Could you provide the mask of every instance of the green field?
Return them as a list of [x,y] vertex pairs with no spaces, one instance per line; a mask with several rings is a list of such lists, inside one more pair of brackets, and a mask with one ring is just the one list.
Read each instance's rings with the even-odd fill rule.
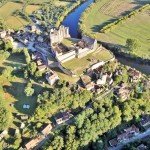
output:
[[[150,58],[150,43],[149,39],[150,31],[150,21],[149,16],[150,10],[138,15],[128,21],[124,24],[119,26],[115,29],[108,33],[107,34],[101,33],[99,31],[104,25],[110,23],[120,17],[143,5],[147,2],[145,1],[137,1],[133,0],[129,1],[129,0],[124,1],[120,0],[116,0],[112,1],[108,0],[103,0],[98,2],[91,8],[89,13],[86,14],[88,17],[84,20],[83,25],[84,23],[86,28],[85,32],[89,34],[94,34],[97,39],[101,41],[113,44],[116,44],[120,46],[125,46],[126,39],[129,38],[137,39],[139,40],[141,44],[141,48],[140,48],[135,52],[133,53],[138,56],[143,57]],[[127,50],[125,49],[124,49],[122,50]]]
[[25,10],[28,14],[32,14],[33,12],[40,9],[42,7],[38,5],[28,5]]
[[96,51],[82,58],[75,58],[71,60],[64,63],[63,64],[64,67],[71,70],[76,74],[80,76],[80,75],[84,73],[82,72],[86,70],[86,68],[87,68],[92,64],[94,63],[89,60],[94,60],[96,62],[97,60],[106,61],[112,58],[113,57],[111,53],[107,50],[102,50],[100,51]]
[[6,26],[7,25],[10,27],[15,28],[19,28],[23,26],[28,24],[28,22],[24,19],[19,16],[13,16],[13,14],[17,9],[21,10],[21,3],[11,2],[6,3],[4,6],[3,5],[0,9],[0,17],[6,22]]
[[[0,65],[1,68],[5,68],[9,66],[13,67],[14,71],[16,71],[17,71],[17,72],[13,78],[13,76],[8,79],[2,76],[0,80],[0,84],[3,85],[3,86],[7,92],[5,93],[5,97],[7,101],[6,102],[8,108],[9,106],[9,110],[13,111],[11,112],[16,112],[26,114],[31,114],[33,113],[35,108],[36,108],[36,96],[28,97],[26,96],[24,92],[24,88],[26,87],[27,83],[23,76],[23,71],[19,71],[19,72],[17,70],[26,65],[25,63],[25,59],[23,55],[21,54],[12,54],[9,58],[2,63]],[[23,109],[23,107],[21,107],[25,104],[29,104],[30,105],[30,109]],[[10,107],[11,102],[12,103],[14,103],[14,107]]]

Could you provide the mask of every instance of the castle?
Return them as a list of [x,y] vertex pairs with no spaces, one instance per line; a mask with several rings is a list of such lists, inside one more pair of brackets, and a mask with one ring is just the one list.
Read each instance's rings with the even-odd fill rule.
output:
[[51,49],[52,53],[56,56],[55,57],[59,63],[63,63],[70,60],[74,58],[79,58],[83,57],[92,52],[96,50],[97,48],[97,40],[94,39],[89,37],[83,36],[81,40],[79,39],[75,39],[79,41],[76,42],[72,45],[68,47],[63,43],[62,42],[64,38],[70,38],[69,29],[68,27],[65,27],[61,25],[59,29],[58,30],[54,29],[51,29],[50,33],[50,37]]
[[70,38],[69,29],[68,27],[64,27],[62,24],[59,28],[59,30],[53,29],[51,29],[50,34],[50,38],[51,44],[56,43],[60,43],[63,39],[64,38]]

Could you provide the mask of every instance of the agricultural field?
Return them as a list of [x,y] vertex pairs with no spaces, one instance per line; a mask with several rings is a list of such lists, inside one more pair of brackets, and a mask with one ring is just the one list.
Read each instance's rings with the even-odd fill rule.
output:
[[35,11],[40,9],[42,7],[39,5],[28,5],[25,10],[28,14],[31,14]]
[[19,16],[13,16],[13,14],[17,9],[21,10],[22,8],[21,3],[11,2],[9,2],[7,3],[0,8],[0,16],[5,22],[7,26],[14,28],[19,28],[23,26],[28,24],[28,22],[24,19]]
[[141,57],[150,58],[150,45],[149,38],[150,30],[149,25],[150,27],[150,21],[149,16],[150,10],[145,11],[141,14],[139,14],[128,21],[124,24],[120,25],[116,28],[108,33],[104,34],[99,32],[102,27],[103,27],[107,24],[112,22],[117,19],[147,3],[148,3],[148,1],[144,1],[128,0],[124,1],[124,0],[104,0],[100,1],[90,9],[90,13],[86,14],[88,17],[84,20],[83,24],[87,25],[86,26],[85,32],[89,34],[94,34],[97,39],[101,41],[109,43],[116,44],[119,46],[123,47],[123,50],[126,51],[125,45],[126,41],[127,38],[131,38],[140,40],[141,46],[134,54]]
[[98,50],[82,58],[75,58],[72,60],[68,61],[64,63],[63,64],[64,67],[71,70],[76,74],[79,76],[82,74],[83,74],[83,73],[86,69],[87,68],[92,64],[95,62],[99,61],[98,60],[102,61],[106,61],[112,58],[113,57],[111,53],[108,50],[104,49],[100,51]]

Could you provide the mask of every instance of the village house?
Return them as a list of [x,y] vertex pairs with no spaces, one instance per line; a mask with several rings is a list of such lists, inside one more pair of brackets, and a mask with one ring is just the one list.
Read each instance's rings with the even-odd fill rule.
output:
[[61,124],[65,122],[74,116],[70,113],[68,112],[62,112],[64,113],[60,113],[56,115],[55,120],[57,124]]
[[109,141],[110,146],[113,146],[111,147],[116,146],[117,146],[117,144],[129,139],[133,137],[138,134],[139,134],[139,128],[138,128],[134,125],[133,125],[130,127],[123,130],[125,131],[121,134],[116,137],[118,138],[115,138]]
[[5,129],[0,135],[0,142],[5,136],[5,135],[9,134],[8,133],[7,129],[6,131]]
[[82,75],[80,78],[82,83],[84,87],[85,88],[87,87],[85,86],[91,83],[91,77],[88,75]]
[[124,129],[124,133],[121,134],[117,136],[117,140],[120,142],[121,142],[130,138],[138,134],[139,134],[139,128],[138,128],[134,125],[132,125],[132,126],[126,129]]
[[43,60],[42,59],[38,59],[36,62],[38,66],[40,66],[44,64]]
[[7,34],[6,31],[1,31],[0,34],[0,38],[3,38],[1,39],[5,38],[6,34]]
[[43,42],[44,40],[45,39],[41,36],[38,36],[37,41],[39,42]]
[[29,118],[28,115],[21,115],[20,118],[22,120],[27,120]]
[[44,135],[39,135],[41,136],[36,137],[38,138],[32,139],[27,143],[26,142],[25,147],[27,150],[31,150],[41,142],[45,137]]
[[47,73],[46,75],[46,79],[50,85],[53,85],[57,80],[58,82],[59,78],[57,74],[51,71],[52,72]]
[[131,82],[137,82],[142,76],[140,72],[139,72],[134,68],[130,68],[128,71],[128,72],[130,79]]
[[143,144],[142,144],[138,146],[137,149],[138,150],[147,150],[147,146],[146,146]]
[[146,127],[146,126],[150,125],[150,115],[142,115],[141,120],[140,122],[141,126]]
[[107,77],[107,73],[103,74],[101,74],[99,78],[96,82],[97,85],[105,85],[106,83]]
[[123,83],[119,86],[116,86],[114,92],[118,97],[124,100],[124,101],[128,99],[129,95],[132,90],[132,88],[128,87],[127,84]]
[[46,125],[41,132],[44,136],[46,136],[51,133],[52,126],[49,122],[49,124],[46,124]]
[[31,58],[34,62],[34,60],[43,59],[43,57],[41,53],[36,51],[34,52],[32,52],[31,54]]
[[31,31],[34,32],[36,31],[36,26],[34,25],[31,26]]
[[39,71],[43,71],[46,70],[46,65],[42,65],[37,67]]
[[115,138],[109,141],[110,146],[114,147],[117,146],[118,143],[117,138]]

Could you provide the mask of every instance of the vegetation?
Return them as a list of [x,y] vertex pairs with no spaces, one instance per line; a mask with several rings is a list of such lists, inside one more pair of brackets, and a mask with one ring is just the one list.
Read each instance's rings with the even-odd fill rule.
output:
[[[105,141],[101,141],[100,142],[99,137],[109,130],[113,131],[115,127],[116,127],[122,123],[131,120],[135,117],[137,118],[143,113],[149,113],[150,110],[148,96],[145,100],[145,98],[135,98],[134,96],[127,101],[125,102],[120,102],[114,101],[114,99],[113,95],[108,96],[110,97],[101,100],[97,102],[93,102],[92,108],[87,108],[78,115],[75,118],[75,119],[74,123],[70,125],[66,125],[65,130],[66,131],[55,132],[54,138],[49,141],[44,147],[43,145],[43,149],[49,148],[58,149],[58,148],[67,150],[72,148],[72,145],[74,149],[97,149],[97,147],[102,147],[107,145],[108,144],[103,142]],[[60,144],[56,145],[52,145],[57,141],[61,140],[61,146]],[[96,145],[94,144],[96,141]]]
[[123,17],[118,19],[119,20],[115,21],[114,22],[107,25],[103,27],[100,31],[100,32],[104,33],[108,33],[109,32],[115,28],[119,25],[125,23],[127,22],[125,21],[127,21],[133,17],[134,17],[145,10],[146,9],[150,8],[150,5],[148,4],[145,5],[140,8],[135,10]]
[[[121,51],[126,52],[124,53],[129,53],[135,57],[139,56],[143,58],[144,59],[148,59],[150,58],[149,51],[150,44],[148,39],[150,38],[147,36],[150,31],[149,26],[150,26],[149,15],[149,9],[144,11],[131,19],[127,19],[129,20],[123,24],[120,25],[116,28],[108,33],[101,33],[99,32],[101,28],[102,28],[106,25],[113,22],[126,15],[126,12],[130,12],[134,10],[135,8],[140,7],[143,5],[147,4],[147,2],[140,1],[139,3],[134,3],[134,0],[132,0],[133,4],[134,5],[131,5],[130,1],[121,1],[117,0],[114,2],[107,0],[97,0],[96,3],[91,4],[91,5],[83,14],[80,20],[80,29],[83,33],[92,37],[96,37],[97,40],[108,43],[108,45],[113,46],[120,47]],[[141,47],[135,51],[131,52],[127,51],[125,46],[124,48],[124,46],[128,38],[135,39],[139,40],[141,44]]]
[[140,46],[140,44],[138,40],[134,39],[127,39],[126,41],[126,45],[129,49],[131,51],[138,49]]

